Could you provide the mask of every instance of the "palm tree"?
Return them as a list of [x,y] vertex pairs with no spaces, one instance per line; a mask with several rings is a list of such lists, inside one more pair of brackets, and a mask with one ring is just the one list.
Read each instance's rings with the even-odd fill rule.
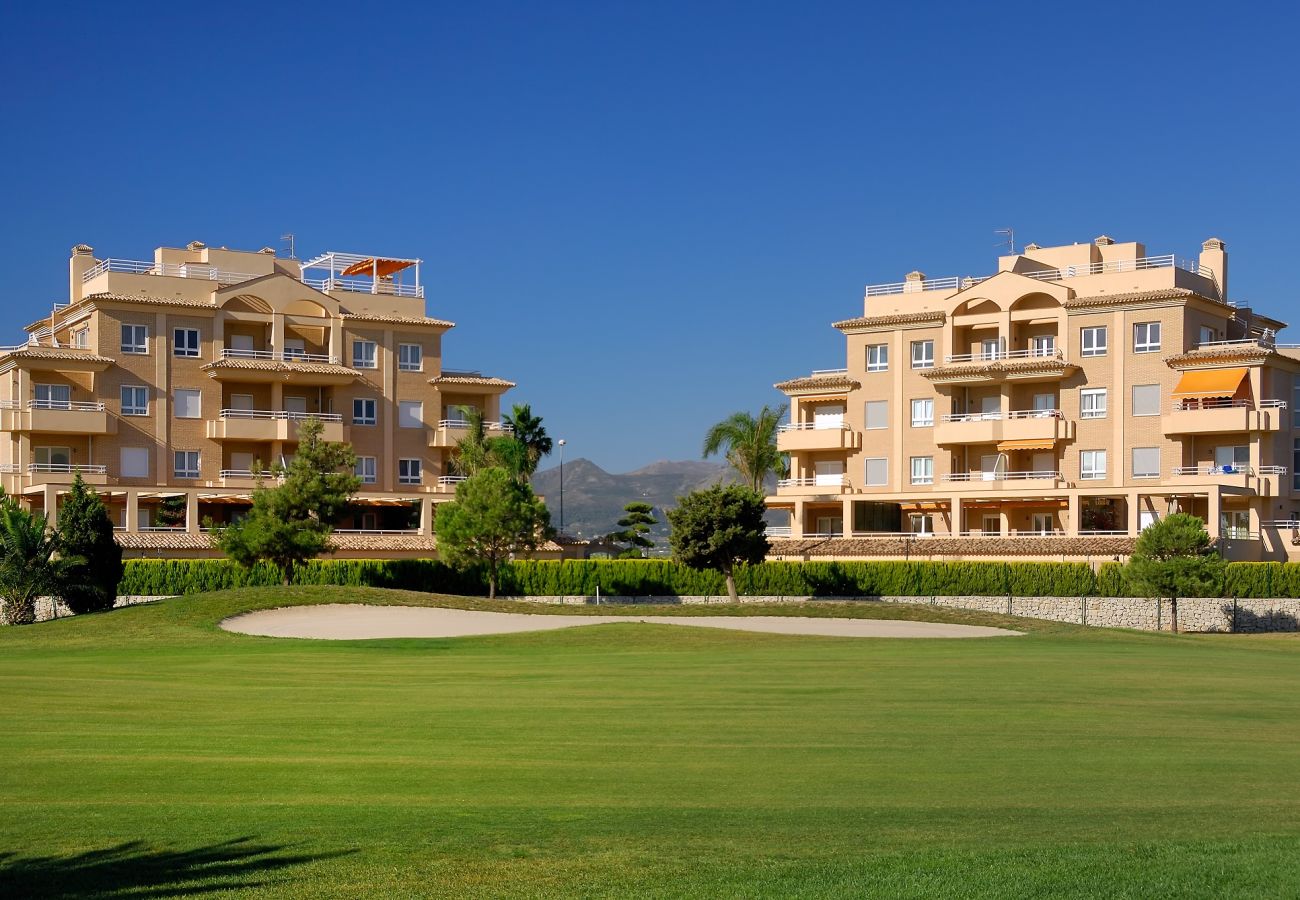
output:
[[482,412],[473,406],[456,406],[467,433],[457,442],[457,454],[451,459],[450,464],[455,473],[464,476],[472,476],[481,469],[491,464],[489,449],[487,445],[486,430]]
[[536,470],[542,457],[551,454],[553,443],[542,424],[543,419],[532,415],[530,405],[513,405],[512,414],[504,417],[507,424],[512,426],[515,439],[525,447],[527,464],[523,476],[531,476]]
[[788,408],[784,405],[773,409],[765,405],[757,416],[744,412],[737,412],[711,427],[705,437],[703,452],[705,458],[720,452],[745,483],[756,492],[762,492],[764,480],[769,472],[783,478],[789,468],[786,459],[777,449],[776,437],[780,420]]
[[42,596],[57,596],[65,583],[71,568],[85,563],[80,557],[62,557],[58,555],[60,544],[57,534],[49,529],[45,515],[23,509],[9,497],[0,502],[0,595],[4,600],[5,619],[10,625],[29,624],[35,621],[35,601]]

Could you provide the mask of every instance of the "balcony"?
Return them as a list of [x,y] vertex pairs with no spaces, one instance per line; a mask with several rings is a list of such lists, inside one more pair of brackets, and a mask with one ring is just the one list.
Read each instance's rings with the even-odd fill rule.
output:
[[1162,429],[1165,434],[1210,434],[1261,431],[1280,431],[1284,426],[1282,421],[1287,402],[1279,400],[1264,400],[1256,404],[1249,400],[1222,400],[1202,400],[1198,406],[1176,405],[1162,416]]
[[1265,466],[1201,464],[1174,468],[1168,484],[1175,485],[1202,486],[1214,485],[1255,489],[1260,495],[1271,495],[1276,493],[1278,484],[1288,471],[1286,466],[1269,465]]
[[278,351],[223,348],[218,358],[201,367],[210,377],[229,382],[262,382],[277,380],[292,384],[315,385],[337,385],[351,383],[360,373],[342,363],[337,356],[322,354],[314,354],[291,350]]
[[[436,448],[448,448],[455,447],[467,436],[469,429],[469,422],[459,419],[446,419],[438,422],[437,426],[429,431],[428,446]],[[505,422],[483,422],[485,434],[490,437],[498,437],[513,434],[512,426]]]
[[207,422],[207,438],[215,440],[259,441],[279,441],[296,442],[301,424],[312,417],[320,420],[323,426],[322,439],[333,442],[342,442],[347,438],[341,415],[333,413],[309,413],[279,410],[222,409],[216,420]]
[[93,402],[50,400],[29,400],[24,407],[16,401],[5,401],[0,404],[0,430],[16,432],[29,432],[98,435],[115,434],[117,429],[116,418],[110,416],[102,402]]
[[454,492],[458,484],[467,480],[469,476],[453,475],[445,475],[437,478],[436,483],[436,490],[439,492]]
[[969,384],[993,384],[1006,381],[1035,382],[1059,380],[1073,374],[1079,368],[1066,361],[1061,350],[1033,348],[1021,350],[998,350],[979,353],[958,354],[946,356],[944,364],[921,372],[922,376],[936,385]]
[[[1026,277],[1047,281],[1058,281],[1082,276],[1143,271],[1152,269],[1175,268],[1213,279],[1213,271],[1201,266],[1197,260],[1180,259],[1172,254],[1158,256],[1124,259],[1020,273]],[[866,285],[865,297],[880,296],[936,290],[953,293],[973,286],[993,276],[970,277],[951,276],[938,278],[924,278],[902,282]]]
[[779,479],[777,483],[777,495],[820,496],[826,496],[842,494],[852,489],[847,475],[841,474],[828,474],[809,477]]
[[799,422],[780,426],[777,438],[777,449],[782,452],[852,450],[861,449],[861,435],[843,423],[833,424],[810,422]]
[[[107,466],[90,464],[54,464],[30,463],[25,467],[28,483],[32,486],[47,484],[71,484],[78,473],[86,484],[100,486],[108,484]],[[9,471],[20,470],[22,467],[10,466]]]
[[1063,488],[1067,486],[1061,472],[1057,470],[1029,470],[1025,471],[980,471],[949,473],[942,475],[941,480],[946,483],[961,487],[977,488],[981,490],[997,490],[1036,491],[1046,489]]
[[1046,409],[1042,410],[1015,410],[1004,415],[1000,412],[943,415],[935,427],[934,438],[936,445],[983,444],[1011,441],[1037,440],[1053,442],[1074,439],[1075,422],[1064,419],[1060,410]]

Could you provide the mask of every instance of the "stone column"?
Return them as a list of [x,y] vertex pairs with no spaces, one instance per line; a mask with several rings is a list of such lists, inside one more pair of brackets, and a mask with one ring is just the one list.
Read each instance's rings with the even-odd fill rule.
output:
[[197,533],[200,531],[198,493],[191,491],[186,494],[186,531],[189,533]]
[[422,535],[429,536],[433,534],[434,514],[434,507],[432,498],[426,497],[420,499],[420,532]]
[[1222,498],[1218,485],[1211,485],[1208,492],[1207,517],[1206,528],[1211,538],[1219,538],[1221,534],[1221,516]]
[[1128,510],[1127,517],[1127,530],[1129,536],[1136,536],[1139,532],[1141,496],[1137,493],[1133,492],[1126,497]]
[[962,500],[960,496],[953,496],[950,500],[950,529],[953,534],[959,534],[963,529],[963,521]]
[[1065,533],[1067,537],[1078,537],[1080,531],[1081,509],[1082,506],[1081,497],[1078,493],[1071,493],[1068,498],[1067,520],[1065,524]]
[[133,533],[138,532],[139,528],[139,519],[138,490],[129,488],[126,492],[125,505],[125,531]]
[[47,483],[44,487],[43,491],[44,501],[44,507],[47,523],[51,528],[56,528],[58,523],[58,490],[56,485]]
[[795,499],[791,522],[791,537],[796,539],[803,538],[804,514],[804,501]]

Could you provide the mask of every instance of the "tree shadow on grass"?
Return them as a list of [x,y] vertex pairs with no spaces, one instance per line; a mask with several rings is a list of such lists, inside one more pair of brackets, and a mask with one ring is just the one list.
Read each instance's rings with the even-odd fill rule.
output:
[[41,856],[0,853],[0,896],[38,900],[63,900],[67,898],[144,898],[196,895],[218,891],[258,887],[266,883],[258,876],[326,858],[344,856],[354,851],[309,854],[286,852],[289,848],[253,842],[251,838],[239,838],[217,844],[185,850],[152,848],[139,841],[65,856]]

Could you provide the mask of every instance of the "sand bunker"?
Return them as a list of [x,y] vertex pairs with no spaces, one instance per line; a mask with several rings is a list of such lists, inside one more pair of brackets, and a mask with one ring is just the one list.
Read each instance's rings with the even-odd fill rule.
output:
[[389,638],[436,638],[530,632],[612,623],[641,623],[715,628],[794,635],[883,638],[967,638],[1017,635],[1021,632],[993,627],[895,620],[838,618],[808,618],[781,616],[711,616],[559,615],[502,613],[440,608],[330,604],[262,610],[233,617],[219,623],[227,631],[260,636],[345,640]]

